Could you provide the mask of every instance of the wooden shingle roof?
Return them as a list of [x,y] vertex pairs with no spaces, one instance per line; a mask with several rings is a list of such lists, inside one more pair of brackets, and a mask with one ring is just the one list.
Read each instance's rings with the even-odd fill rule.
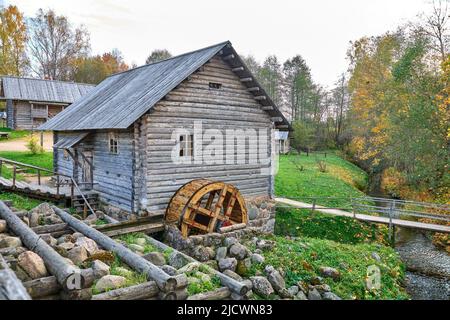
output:
[[93,89],[93,85],[84,84],[69,82],[17,77],[7,76],[1,77],[2,95],[1,99],[6,99],[26,101],[33,101],[53,103],[65,103],[70,104],[79,99]]
[[[126,129],[149,110],[167,94],[217,54],[228,55],[233,52],[233,57],[237,56],[229,40],[215,45],[151,64],[139,67],[108,77],[85,96],[39,127],[39,130],[70,131],[81,130],[112,129]],[[275,117],[280,117],[284,125],[288,127],[288,122],[275,106],[271,113]],[[245,68],[243,76],[249,76],[247,68]],[[269,96],[265,103],[271,103]],[[254,85],[255,81],[248,84]]]

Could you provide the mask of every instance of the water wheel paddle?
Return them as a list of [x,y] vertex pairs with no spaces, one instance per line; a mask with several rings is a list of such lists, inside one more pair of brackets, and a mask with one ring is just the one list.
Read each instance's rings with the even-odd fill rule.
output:
[[245,202],[238,189],[232,185],[221,182],[216,182],[204,179],[197,179],[189,182],[182,186],[173,196],[166,210],[165,217],[165,221],[170,224],[177,224],[182,233],[183,237],[187,237],[192,233],[209,233],[217,231],[222,227],[228,226],[240,223],[248,223],[248,217]]

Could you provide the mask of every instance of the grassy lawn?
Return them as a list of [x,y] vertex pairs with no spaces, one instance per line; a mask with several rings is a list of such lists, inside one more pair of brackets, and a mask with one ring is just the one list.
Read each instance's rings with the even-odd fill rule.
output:
[[338,216],[332,216],[317,212],[312,213],[310,209],[294,209],[282,207],[277,209],[277,217],[275,227],[275,234],[280,235],[287,235],[297,237],[310,237],[331,240],[342,243],[351,244],[379,242],[377,243],[388,245],[388,232],[386,226],[360,222],[351,218]]
[[[302,238],[291,240],[282,237],[272,236],[267,238],[275,241],[275,247],[262,253],[265,258],[264,264],[254,264],[246,275],[252,275],[263,273],[264,265],[270,265],[284,270],[287,287],[301,283],[309,283],[312,278],[320,276],[319,267],[329,267],[336,268],[341,274],[340,279],[336,280],[329,278],[324,278],[324,282],[330,286],[333,292],[344,299],[407,299],[408,295],[404,291],[401,286],[404,276],[404,268],[398,255],[392,248],[375,244],[358,244],[354,245],[344,244],[328,240],[309,238]],[[372,265],[376,265],[380,270],[381,276],[380,289],[368,291],[365,284],[367,273],[367,268]],[[371,256],[375,251],[381,258],[379,262]]]
[[[308,203],[308,197],[359,197],[364,196],[363,190],[367,187],[368,177],[366,173],[358,167],[339,157],[333,153],[327,153],[327,158],[323,154],[306,156],[307,155],[284,155],[280,156],[279,171],[275,180],[275,191],[276,195],[301,200]],[[342,199],[323,199],[317,201],[318,204],[326,206],[344,206],[348,204],[348,200]],[[325,166],[325,173],[319,170],[319,161],[322,161]]]
[[[49,170],[53,170],[53,152],[46,152],[34,155],[30,152],[12,151],[0,151],[0,157],[19,162],[36,166],[42,167]],[[5,168],[5,164],[2,168],[2,172],[1,176],[7,178],[12,178],[12,168],[6,167]],[[36,170],[32,169],[28,169],[25,173],[37,174]],[[23,180],[23,176],[19,174],[18,176],[18,180]],[[43,172],[42,175],[50,175],[50,173]]]
[[13,193],[6,192],[0,191],[0,200],[11,200],[12,202],[12,206],[18,209],[22,210],[26,210],[28,211],[32,209],[42,203],[43,201],[26,197]]
[[0,132],[9,132],[10,134],[8,139],[4,138],[0,138],[0,144],[1,142],[2,141],[6,141],[15,139],[19,139],[30,135],[30,131],[22,130],[13,130],[9,128],[0,128]]

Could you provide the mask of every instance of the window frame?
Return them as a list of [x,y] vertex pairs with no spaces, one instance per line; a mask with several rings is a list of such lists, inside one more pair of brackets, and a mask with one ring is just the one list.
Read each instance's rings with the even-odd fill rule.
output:
[[109,154],[111,154],[115,155],[119,154],[119,137],[117,133],[118,132],[109,132],[108,135],[108,150]]
[[191,158],[192,159],[194,155],[194,135],[192,134],[181,134],[178,136],[179,150],[179,157],[183,159]]

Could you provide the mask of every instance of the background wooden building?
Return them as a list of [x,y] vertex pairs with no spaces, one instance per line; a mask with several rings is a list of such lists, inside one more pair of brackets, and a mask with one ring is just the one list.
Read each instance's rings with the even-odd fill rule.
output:
[[[54,153],[55,169],[62,173],[72,175],[85,186],[90,186],[98,192],[102,201],[130,212],[149,211],[154,212],[164,209],[177,189],[193,179],[204,178],[232,183],[247,197],[269,195],[273,192],[273,177],[267,174],[261,174],[262,169],[269,169],[273,163],[243,164],[208,164],[202,163],[177,164],[172,161],[171,153],[175,145],[179,145],[183,156],[195,157],[196,150],[208,143],[198,141],[195,135],[177,136],[174,141],[172,134],[175,128],[185,128],[192,129],[195,121],[201,121],[204,129],[215,129],[224,132],[228,129],[265,129],[272,134],[275,129],[288,130],[290,125],[263,89],[250,73],[229,42],[216,45],[110,76],[81,99],[39,128],[54,131]],[[253,145],[246,149],[245,157],[256,151]],[[272,144],[269,138],[267,149],[270,154]]]
[[22,129],[29,130],[34,129],[59,113],[67,106],[77,100],[90,91],[94,87],[91,85],[68,82],[16,77],[5,76],[1,77],[0,96],[0,100],[6,101],[7,127],[14,129]]

